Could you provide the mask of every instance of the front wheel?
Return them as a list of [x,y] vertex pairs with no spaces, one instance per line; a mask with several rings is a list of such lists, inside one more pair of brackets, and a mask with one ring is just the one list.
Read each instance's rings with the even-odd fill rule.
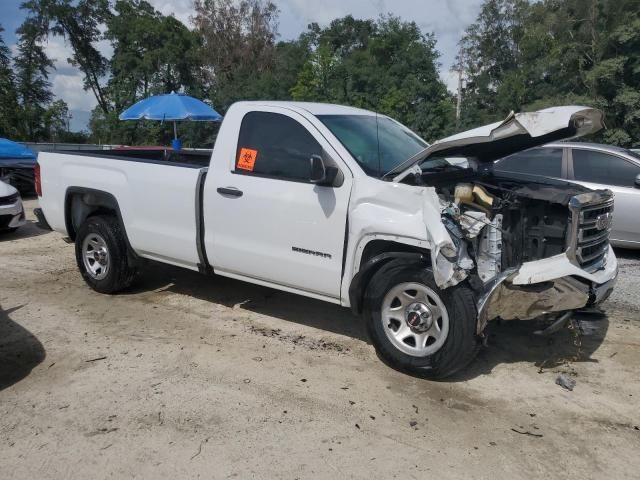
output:
[[370,338],[379,355],[391,366],[429,378],[438,379],[447,377],[467,366],[477,353],[479,344],[476,334],[476,308],[472,291],[461,284],[441,291],[435,283],[432,272],[423,265],[392,264],[382,267],[372,278],[365,295],[365,314]]
[[84,280],[92,288],[101,293],[112,294],[129,287],[135,278],[136,269],[129,264],[126,239],[122,228],[119,222],[115,217],[104,215],[88,217],[78,230],[75,243],[75,251],[77,264]]

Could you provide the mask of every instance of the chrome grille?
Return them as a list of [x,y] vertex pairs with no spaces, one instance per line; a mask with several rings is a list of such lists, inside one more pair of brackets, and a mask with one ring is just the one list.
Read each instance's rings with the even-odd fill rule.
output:
[[569,235],[569,244],[568,253],[573,262],[585,270],[592,272],[604,267],[606,254],[609,246],[609,236],[614,205],[613,194],[609,191],[595,191],[573,197],[569,204],[571,212]]

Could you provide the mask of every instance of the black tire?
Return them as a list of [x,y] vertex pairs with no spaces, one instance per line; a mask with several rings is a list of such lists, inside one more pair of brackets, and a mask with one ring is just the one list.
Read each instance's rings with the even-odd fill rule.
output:
[[[408,264],[401,262],[390,262],[379,270],[372,278],[366,290],[364,302],[364,313],[369,337],[378,354],[388,365],[399,370],[432,379],[442,379],[450,376],[464,368],[475,358],[480,346],[476,331],[477,311],[473,293],[469,288],[462,284],[442,290],[437,287],[431,270],[424,265]],[[392,288],[403,283],[418,283],[426,286],[438,295],[445,306],[449,317],[448,333],[444,342],[438,350],[427,356],[418,356],[410,355],[402,351],[392,343],[385,333],[382,318],[381,308],[385,297]]]
[[[133,283],[138,270],[129,263],[128,247],[124,231],[120,223],[115,217],[107,215],[100,215],[87,218],[77,231],[75,243],[75,252],[77,264],[83,278],[88,285],[97,292],[108,294],[112,294],[127,288]],[[83,258],[83,244],[86,238],[93,234],[98,234],[104,241],[108,251],[108,269],[104,278],[96,278],[88,271]]]
[[0,234],[9,234],[14,232],[17,231],[18,227],[11,227],[13,228],[3,229],[5,230],[0,230]]

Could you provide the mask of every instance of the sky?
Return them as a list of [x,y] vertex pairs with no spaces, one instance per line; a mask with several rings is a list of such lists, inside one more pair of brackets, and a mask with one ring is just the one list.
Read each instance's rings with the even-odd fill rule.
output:
[[[440,75],[451,91],[455,91],[457,78],[450,70],[457,51],[457,43],[467,26],[474,21],[479,11],[482,0],[272,0],[279,8],[279,33],[282,40],[296,39],[312,21],[324,26],[332,20],[349,14],[362,19],[375,19],[381,14],[391,13],[408,21],[415,21],[424,33],[434,32],[437,40],[437,48],[441,54]],[[84,128],[88,119],[88,113],[97,104],[93,95],[82,88],[82,77],[78,70],[68,64],[66,60],[70,55],[68,47],[60,37],[50,38],[46,46],[47,53],[53,60],[56,68],[50,77],[54,94],[67,102],[72,115],[72,130]],[[23,20],[24,14],[18,7],[23,0],[0,0],[0,23],[4,28],[3,36],[7,45],[14,46],[16,41],[15,31]],[[164,15],[173,15],[184,23],[190,26],[193,0],[148,0]],[[105,41],[99,48],[106,54],[110,54],[110,46]]]

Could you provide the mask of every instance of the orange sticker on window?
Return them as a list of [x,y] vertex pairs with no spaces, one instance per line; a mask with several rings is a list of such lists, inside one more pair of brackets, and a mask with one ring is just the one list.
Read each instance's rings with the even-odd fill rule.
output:
[[249,171],[253,171],[258,151],[253,149],[245,148],[241,148],[238,159],[237,164],[237,168]]

